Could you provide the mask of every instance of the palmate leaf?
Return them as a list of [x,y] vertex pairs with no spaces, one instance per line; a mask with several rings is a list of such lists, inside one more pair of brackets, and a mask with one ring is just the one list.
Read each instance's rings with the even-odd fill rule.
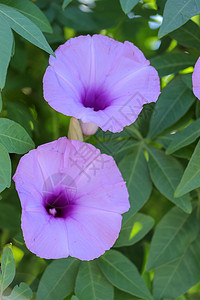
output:
[[200,187],[200,141],[199,141],[191,158],[178,186],[176,190],[175,195],[177,197],[179,197],[199,187]]
[[54,55],[53,51],[47,42],[44,36],[38,27],[31,21],[25,16],[13,8],[3,4],[0,4],[0,16],[3,16],[11,28],[24,38],[38,47],[44,50],[50,54]]
[[[61,300],[71,294],[74,288],[76,278],[80,262],[76,259],[69,257],[65,259],[59,259],[52,262],[46,269],[40,281],[37,293],[36,300]],[[55,280],[56,277],[56,282]]]
[[188,110],[196,99],[192,91],[188,86],[182,79],[182,78],[186,76],[178,76],[170,82],[164,89],[157,102],[156,103],[154,111],[152,115],[148,136],[149,140],[154,138],[163,131],[178,121]]
[[187,246],[184,253],[179,258],[175,260],[171,263],[167,264],[163,267],[160,268],[155,271],[153,286],[153,294],[155,300],[166,299],[174,299],[179,296],[183,294],[193,286],[199,282],[200,278],[200,235],[198,238],[192,243]]
[[154,299],[158,300],[166,298],[174,299],[185,292],[200,280],[200,250],[199,227],[198,211],[195,208],[191,215],[186,214],[177,208],[173,208],[164,217],[160,222],[157,227],[152,241],[147,265],[148,269],[156,268],[153,284],[153,289]]
[[151,180],[149,175],[147,163],[144,156],[143,150],[140,146],[140,148],[134,152],[130,154],[125,156],[119,163],[119,167],[124,179],[127,183],[127,187],[129,192],[130,197],[129,200],[131,204],[131,209],[126,216],[132,215],[138,211],[144,204],[149,198],[152,190],[152,185]]
[[162,151],[152,147],[146,147],[149,154],[149,165],[150,173],[152,180],[157,188],[162,194],[176,205],[188,213],[192,212],[192,208],[189,194],[184,195],[183,197],[175,198],[174,195],[175,191],[182,176],[184,171],[182,165],[174,157],[165,155],[166,154]]
[[6,148],[9,153],[15,153],[22,154],[27,152],[35,147],[34,143],[23,127],[17,123],[11,120],[4,118],[0,118],[0,144],[1,144]]
[[15,276],[15,263],[13,254],[12,250],[8,247],[4,250],[1,260],[1,270],[2,274],[0,282],[0,287],[1,295],[2,295],[5,289],[10,285],[13,280]]
[[196,61],[196,59],[192,56],[188,54],[182,53],[165,53],[167,54],[158,55],[151,59],[151,65],[153,65],[156,69],[157,70],[160,77],[168,75],[174,73],[176,73],[181,70],[194,65]]
[[100,270],[96,262],[94,261],[91,261],[87,262],[81,262],[81,263],[76,281],[75,292],[79,299],[82,300],[88,299],[93,300],[97,300],[95,299],[102,300],[106,299],[109,300],[113,300],[114,298],[114,290],[113,286],[109,283]]
[[107,279],[116,287],[121,290],[129,293],[143,299],[148,300],[152,300],[152,297],[149,291],[134,264],[123,255],[119,252],[115,250],[110,250],[98,259],[98,263],[100,268]]
[[171,137],[171,141],[167,149],[166,150],[166,154],[170,154],[192,143],[200,136],[200,118],[192,123],[183,130],[172,135]]
[[180,1],[174,0],[167,0],[166,4],[165,5],[163,18],[163,22],[159,31],[158,36],[160,38],[178,28],[182,25],[186,23],[190,18],[200,13],[200,2],[196,0],[178,0]]
[[143,238],[152,228],[154,224],[154,219],[149,216],[140,213],[136,213],[138,214],[133,215],[126,219],[123,219],[122,227],[118,238],[114,246],[115,247],[120,247],[133,245]]
[[52,29],[50,24],[47,18],[41,10],[34,4],[30,1],[24,0],[16,0],[18,1],[12,0],[1,0],[1,3],[12,7],[14,8],[31,20],[34,23],[38,26],[41,31],[45,32],[52,33]]
[[116,140],[118,139],[110,141],[108,140],[96,145],[96,147],[100,149],[101,152],[109,155],[113,156],[116,161],[118,162],[128,153],[132,150],[139,146],[140,142],[133,139],[126,139]]
[[184,252],[187,245],[195,240],[197,236],[199,228],[197,217],[196,218],[197,213],[196,209],[192,214],[188,214],[176,207],[173,207],[163,218],[156,227],[151,244],[146,269],[151,270],[165,266],[165,264],[170,263],[181,256]]
[[[5,19],[1,14],[0,16],[0,92],[2,88],[3,89],[5,82],[7,71],[7,70],[11,56],[11,53],[13,41],[13,35],[11,30]],[[2,99],[0,94],[0,110],[1,112],[2,104]]]
[[123,10],[125,14],[129,13],[137,4],[139,1],[140,0],[120,0],[120,2],[122,9]]

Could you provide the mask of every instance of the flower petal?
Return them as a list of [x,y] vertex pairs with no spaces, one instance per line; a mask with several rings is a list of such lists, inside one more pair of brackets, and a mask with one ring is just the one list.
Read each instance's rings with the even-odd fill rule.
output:
[[67,220],[67,224],[69,243],[69,247],[70,255],[78,258],[82,260],[89,260],[94,259],[98,257],[104,253],[104,252],[112,247],[118,237],[121,228],[121,224],[122,218],[120,214],[110,212],[102,211],[90,208],[80,207],[77,206],[77,209],[73,213],[72,219]]
[[[151,67],[141,51],[131,43],[127,42],[123,44],[105,36],[99,35],[89,36],[89,35],[71,39],[61,46],[56,51],[56,58],[50,57],[50,66],[48,67],[44,77],[44,97],[53,108],[62,113],[79,119],[85,123],[92,123],[102,128],[104,131],[109,130],[115,132],[120,132],[124,126],[129,125],[135,121],[142,108],[145,103],[155,102],[160,94],[160,83],[157,71]],[[128,117],[125,116],[128,112]]]
[[23,234],[26,245],[29,250],[37,255],[37,256],[48,259],[55,259],[67,257],[69,255],[67,234],[65,222],[61,219],[58,218],[56,219],[50,216],[44,214],[38,213],[27,212],[23,210],[22,215],[22,226]]
[[124,182],[120,183],[119,183],[108,186],[104,186],[87,193],[77,198],[75,203],[80,207],[93,208],[98,209],[103,211],[120,213],[121,214],[129,210],[130,206],[128,199],[129,196],[128,193],[126,186]]
[[55,174],[61,172],[63,165],[63,153],[66,147],[68,141],[66,138],[62,138],[57,141],[52,142],[38,147],[36,150],[32,150],[27,154],[21,158],[15,174],[13,178],[17,186],[21,186],[24,189],[26,185],[30,186],[40,192],[44,191],[44,185],[48,178]]
[[193,85],[193,91],[195,96],[200,100],[200,58],[199,58],[196,63],[194,69],[192,77]]

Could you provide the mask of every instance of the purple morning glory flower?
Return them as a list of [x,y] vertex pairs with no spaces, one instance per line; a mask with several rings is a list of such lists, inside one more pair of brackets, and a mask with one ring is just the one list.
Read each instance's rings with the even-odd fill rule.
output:
[[27,248],[38,256],[47,259],[55,259],[70,256],[78,258],[82,260],[91,260],[98,257],[112,247],[118,237],[121,227],[122,213],[128,211],[129,207],[128,194],[126,185],[116,164],[112,157],[101,153],[92,145],[78,141],[68,139],[64,137],[53,142],[42,145],[22,157],[19,164],[13,179],[14,179],[21,203],[22,207],[22,230]]
[[192,77],[193,85],[193,91],[195,96],[200,100],[200,56],[196,63],[194,69]]
[[51,107],[60,112],[68,116],[72,116],[80,120],[84,123],[93,123],[100,127],[105,131],[120,132],[124,127],[133,123],[137,118],[142,109],[143,104],[156,101],[160,93],[160,83],[157,71],[153,68],[140,50],[130,42],[121,43],[105,36],[99,35],[87,36],[80,36],[69,40],[55,51],[56,58],[51,56],[49,62],[50,66],[47,69],[44,76],[44,97]]

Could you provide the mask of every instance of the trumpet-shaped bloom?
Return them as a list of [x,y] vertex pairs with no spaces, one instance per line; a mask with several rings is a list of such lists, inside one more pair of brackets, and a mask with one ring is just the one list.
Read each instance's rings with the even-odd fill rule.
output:
[[89,144],[65,138],[60,138],[59,140],[40,146],[22,157],[15,174],[13,178],[18,192],[22,207],[22,229],[26,245],[29,250],[40,257],[49,259],[64,258],[70,256],[78,258],[82,260],[91,260],[98,257],[113,246],[120,232],[122,218],[121,214],[125,212],[129,209],[128,193],[125,183],[115,162],[112,157],[100,153],[100,151],[93,146]]
[[72,116],[80,120],[84,123],[93,123],[100,127],[105,131],[120,132],[125,126],[129,125],[135,121],[141,111],[144,104],[156,101],[160,93],[160,83],[157,71],[153,68],[140,50],[130,42],[121,43],[105,36],[98,35],[88,36],[80,36],[69,40],[55,51],[56,58],[52,56],[50,57],[49,64],[44,76],[44,98],[54,109],[68,116]]
[[199,58],[196,63],[194,69],[192,77],[193,85],[193,91],[195,96],[200,100],[200,58]]

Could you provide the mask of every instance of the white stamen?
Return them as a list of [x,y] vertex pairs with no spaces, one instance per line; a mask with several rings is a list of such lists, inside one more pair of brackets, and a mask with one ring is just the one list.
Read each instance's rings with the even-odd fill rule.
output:
[[54,216],[55,216],[57,212],[55,208],[51,208],[50,210],[49,208],[49,213]]

